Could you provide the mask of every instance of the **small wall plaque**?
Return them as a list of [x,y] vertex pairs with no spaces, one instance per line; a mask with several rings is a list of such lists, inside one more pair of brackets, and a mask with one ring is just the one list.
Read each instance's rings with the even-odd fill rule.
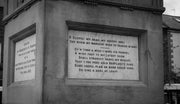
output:
[[36,50],[36,35],[34,34],[32,35],[27,37],[23,39],[16,42],[15,45],[15,58],[14,65],[15,63],[14,68],[14,81],[16,82],[18,81],[31,80],[35,78],[35,70],[36,54],[35,56]]

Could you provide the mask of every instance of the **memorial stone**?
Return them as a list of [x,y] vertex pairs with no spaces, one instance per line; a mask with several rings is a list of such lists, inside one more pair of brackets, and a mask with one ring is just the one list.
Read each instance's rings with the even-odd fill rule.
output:
[[110,34],[91,32],[77,31],[71,30],[69,31],[68,50],[68,77],[70,78],[91,79],[102,79],[123,80],[139,80],[138,55],[138,37],[132,36],[126,36],[114,34]]
[[32,35],[27,37],[26,38],[16,42],[15,45],[15,58],[14,75],[14,80],[15,82],[19,81],[30,80],[35,78],[35,71],[36,49],[36,35]]

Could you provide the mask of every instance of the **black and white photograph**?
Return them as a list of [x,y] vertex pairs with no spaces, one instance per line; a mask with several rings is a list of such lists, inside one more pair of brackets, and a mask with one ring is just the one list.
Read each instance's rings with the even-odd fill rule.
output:
[[180,104],[180,0],[0,0],[0,104]]

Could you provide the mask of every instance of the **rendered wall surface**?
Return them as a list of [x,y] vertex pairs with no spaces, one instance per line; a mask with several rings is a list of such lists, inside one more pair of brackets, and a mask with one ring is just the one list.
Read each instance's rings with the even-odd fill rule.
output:
[[[42,3],[37,3],[24,12],[20,14],[15,18],[7,23],[5,26],[5,35],[4,55],[4,59],[3,86],[3,104],[41,104],[42,100],[42,67],[43,59],[42,61],[43,39],[43,8]],[[35,24],[36,38],[38,40],[36,43],[36,47],[38,47],[38,49],[36,49],[36,56],[35,77],[34,79],[25,81],[9,82],[11,73],[13,74],[11,70],[15,70],[8,67],[11,65],[12,65],[10,60],[13,60],[13,58],[11,58],[15,56],[10,57],[9,52],[10,54],[10,47],[12,47],[10,44],[10,37],[12,37],[24,29],[32,25]]]
[[[163,104],[163,50],[162,48],[161,15],[154,14],[150,12],[134,10],[133,11],[123,10],[116,7],[103,5],[93,6],[80,3],[65,1],[46,1],[45,20],[46,29],[45,50],[45,65],[46,69],[44,75],[44,87],[43,92],[44,104],[93,104]],[[66,71],[68,70],[67,61],[67,50],[68,46],[67,42],[68,28],[66,21],[72,21],[84,23],[96,24],[103,25],[120,27],[147,30],[147,50],[141,55],[147,56],[147,83],[143,86],[124,85],[124,84],[116,86],[116,85],[112,86],[111,84],[105,86],[103,85],[97,85],[97,86],[92,83],[92,85],[82,85],[81,82],[77,85],[66,84]]]

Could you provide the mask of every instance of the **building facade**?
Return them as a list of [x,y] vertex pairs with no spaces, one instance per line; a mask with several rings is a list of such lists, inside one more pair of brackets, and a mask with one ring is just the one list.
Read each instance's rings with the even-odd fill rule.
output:
[[4,9],[3,2],[2,0],[0,2],[0,104],[3,104],[1,103],[2,101],[2,83],[3,77],[2,79],[3,75],[3,58],[2,60],[3,54],[3,42],[4,38],[3,40],[4,36],[4,27],[2,22],[4,10],[3,7]]
[[164,62],[165,76],[164,80],[165,84],[164,88],[165,90],[165,103],[174,104],[179,104],[180,102],[180,80],[179,71],[180,73],[179,64],[180,66],[179,61],[180,63],[179,57],[180,53],[179,55],[180,49],[179,51],[180,39],[180,17],[177,16],[163,15],[163,27],[164,51]]

